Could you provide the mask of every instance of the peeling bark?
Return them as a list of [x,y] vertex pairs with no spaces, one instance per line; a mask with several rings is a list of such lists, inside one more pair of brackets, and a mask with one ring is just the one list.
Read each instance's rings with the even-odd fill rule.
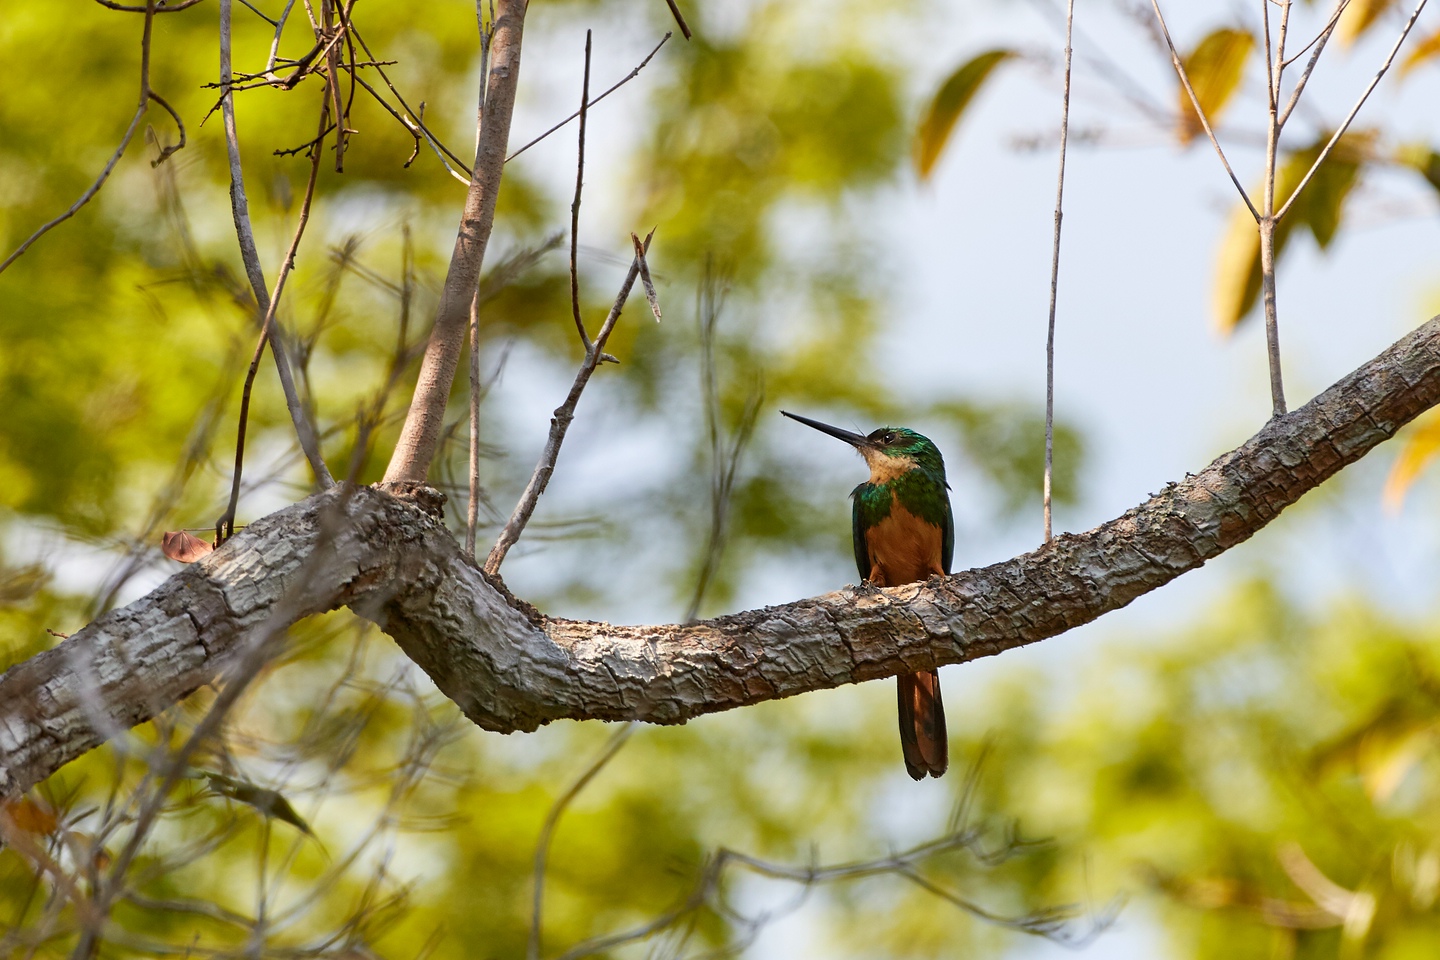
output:
[[[818,597],[686,625],[623,626],[545,617],[481,572],[441,523],[427,487],[327,491],[252,524],[213,553],[126,608],[110,612],[59,645],[0,675],[0,799],[13,797],[118,731],[148,719],[219,675],[250,632],[268,621],[285,598],[298,617],[346,605],[380,625],[477,726],[500,732],[527,731],[557,719],[642,720],[664,724],[768,700],[975,659],[1059,634],[1121,607],[1249,538],[1281,511],[1440,400],[1440,318],[1435,318],[1298,410],[1273,420],[1245,444],[1117,518],[1083,534],[1065,534],[1040,549],[998,564],[895,589],[852,587]],[[333,537],[320,537],[328,507],[345,511]],[[318,541],[333,556],[305,567]],[[318,570],[323,582],[297,583],[302,569]]]

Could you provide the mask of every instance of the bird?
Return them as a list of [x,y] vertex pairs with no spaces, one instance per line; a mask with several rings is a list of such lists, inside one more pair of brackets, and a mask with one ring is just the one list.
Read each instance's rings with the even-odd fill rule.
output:
[[[864,435],[781,410],[782,415],[848,443],[860,453],[870,469],[870,479],[852,490],[853,510],[852,526],[855,561],[863,582],[887,588],[948,575],[954,551],[954,524],[942,454],[930,439],[908,428],[886,426]],[[938,671],[934,669],[897,676],[898,725],[906,770],[914,780],[942,776],[948,765],[948,740]]]

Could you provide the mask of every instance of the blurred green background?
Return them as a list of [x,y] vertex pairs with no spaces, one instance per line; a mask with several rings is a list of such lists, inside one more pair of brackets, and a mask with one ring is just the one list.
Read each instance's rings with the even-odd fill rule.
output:
[[[547,498],[504,571],[515,592],[555,614],[646,623],[780,602],[850,583],[848,490],[864,476],[853,454],[774,415],[781,406],[862,429],[902,422],[934,438],[949,458],[959,529],[958,567],[993,561],[1037,544],[1043,439],[1043,346],[1058,96],[1057,5],[990,2],[681,2],[696,38],[673,37],[641,75],[591,112],[580,252],[582,299],[594,330],[629,260],[629,232],[658,227],[651,256],[665,321],[633,300],[585,397]],[[1104,622],[1000,660],[947,668],[952,774],[916,785],[901,770],[888,681],[635,732],[558,821],[546,876],[542,955],[649,922],[685,904],[722,847],[800,868],[884,857],[966,827],[975,846],[920,858],[915,876],[982,910],[1114,957],[1433,957],[1440,942],[1440,868],[1436,488],[1424,469],[1440,431],[1424,422],[1229,556]],[[341,613],[302,624],[215,747],[193,765],[232,780],[186,779],[141,858],[101,954],[523,957],[531,927],[534,854],[546,813],[616,731],[572,722],[509,738],[477,731],[375,630]],[[216,90],[216,3],[155,19],[152,84],[185,119],[189,143],[157,168],[148,162],[178,134],[157,109],[97,198],[0,274],[0,665],[18,663],[175,571],[158,552],[159,531],[212,526],[228,490],[240,381],[254,335],[229,209]],[[1206,142],[1192,132],[1142,8],[1081,4],[1058,354],[1057,527],[1078,530],[1108,518],[1252,433],[1269,410],[1243,237],[1228,226],[1236,201]],[[427,334],[465,189],[399,124],[362,91],[342,174],[322,163],[315,212],[279,317],[295,335],[332,471],[352,462],[361,410],[384,410],[359,479],[379,480],[409,397],[415,355],[398,390],[383,393],[388,365]],[[1368,112],[1281,260],[1281,319],[1293,408],[1435,311],[1437,21],[1429,12]],[[550,239],[567,227],[576,142],[571,125],[507,165],[482,312],[484,549],[515,501],[577,362],[564,254]],[[0,0],[0,247],[7,252],[81,193],[110,155],[134,107],[141,17],[77,1],[45,6]],[[703,903],[653,938],[599,955],[805,957],[1050,956],[1064,949],[958,906],[894,870],[832,884],[766,878],[732,865]],[[585,28],[595,29],[594,91],[625,75],[675,23],[661,1],[534,2],[530,12],[513,144],[527,142],[577,105]],[[354,21],[404,97],[461,157],[470,154],[478,63],[473,5],[365,0]],[[151,749],[177,741],[212,697],[203,690],[166,717],[67,767],[35,795],[36,835],[81,879],[97,826],[141,781]],[[312,137],[321,81],[244,92],[236,108],[257,238],[272,283],[310,164],[275,153]],[[1257,181],[1264,67],[1253,47],[1219,56],[1204,38],[1257,26],[1223,3],[1174,11],[1175,40],[1210,71],[1243,182]],[[1395,3],[1354,1],[1287,143],[1301,156],[1343,116],[1408,14]],[[29,859],[9,848],[0,859],[0,945],[18,955],[69,955],[75,912]],[[309,480],[267,360],[252,416],[242,523],[305,496]],[[936,91],[974,56],[1010,49],[935,147],[941,159],[923,180],[911,161]],[[464,376],[458,377],[446,454],[433,472],[462,531],[467,459]],[[236,8],[236,69],[263,65],[272,28]],[[734,466],[723,537],[712,530],[713,487]],[[267,818],[240,783],[280,790],[288,806]],[[299,57],[311,43],[298,9],[280,53]],[[1295,35],[1310,39],[1328,11],[1297,4]],[[1405,443],[1410,473],[1380,490]]]

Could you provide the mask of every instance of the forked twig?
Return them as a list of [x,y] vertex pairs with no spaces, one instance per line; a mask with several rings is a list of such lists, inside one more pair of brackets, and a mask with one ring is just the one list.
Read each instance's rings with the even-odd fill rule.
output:
[[1277,219],[1282,218],[1312,178],[1349,127],[1368,98],[1393,63],[1395,58],[1426,4],[1428,0],[1419,1],[1385,60],[1376,74],[1365,89],[1344,121],[1337,129],[1294,191],[1276,215]]
[[[633,70],[591,101],[589,105],[597,104],[622,86],[635,78],[674,34],[667,32],[660,41]],[[576,111],[506,157],[507,163],[548,137],[579,116],[580,112]]]
[[[564,403],[553,412],[549,434],[544,450],[520,499],[487,558],[483,569],[491,575],[496,575],[510,548],[518,541],[551,477],[562,445],[581,395],[595,369],[603,360],[612,359],[603,350],[633,287],[639,275],[640,261],[637,256],[633,261],[612,307],[594,341],[590,346]],[[654,233],[653,229],[642,245],[647,251]]]
[[[255,377],[267,342],[272,342],[272,352],[277,352],[272,332],[276,312],[309,218],[322,152],[319,148],[312,152],[310,172],[296,228],[278,273],[275,289],[270,297],[258,340],[244,381],[238,425],[235,459],[230,496],[225,513],[217,520],[215,532],[217,545],[232,536],[240,491],[249,407]],[[325,90],[326,100],[320,114],[319,129],[324,130],[328,126],[329,91]]]

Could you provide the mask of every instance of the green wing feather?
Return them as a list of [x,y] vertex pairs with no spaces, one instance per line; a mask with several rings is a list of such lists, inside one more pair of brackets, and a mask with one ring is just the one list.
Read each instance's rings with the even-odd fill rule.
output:
[[862,518],[862,504],[861,491],[866,484],[862,484],[852,492],[853,507],[852,512],[852,529],[854,554],[861,581],[862,583],[870,576],[871,566]]
[[942,545],[942,561],[944,572],[950,574],[954,549],[955,536],[953,516],[949,496],[944,495],[945,514],[944,531]]

